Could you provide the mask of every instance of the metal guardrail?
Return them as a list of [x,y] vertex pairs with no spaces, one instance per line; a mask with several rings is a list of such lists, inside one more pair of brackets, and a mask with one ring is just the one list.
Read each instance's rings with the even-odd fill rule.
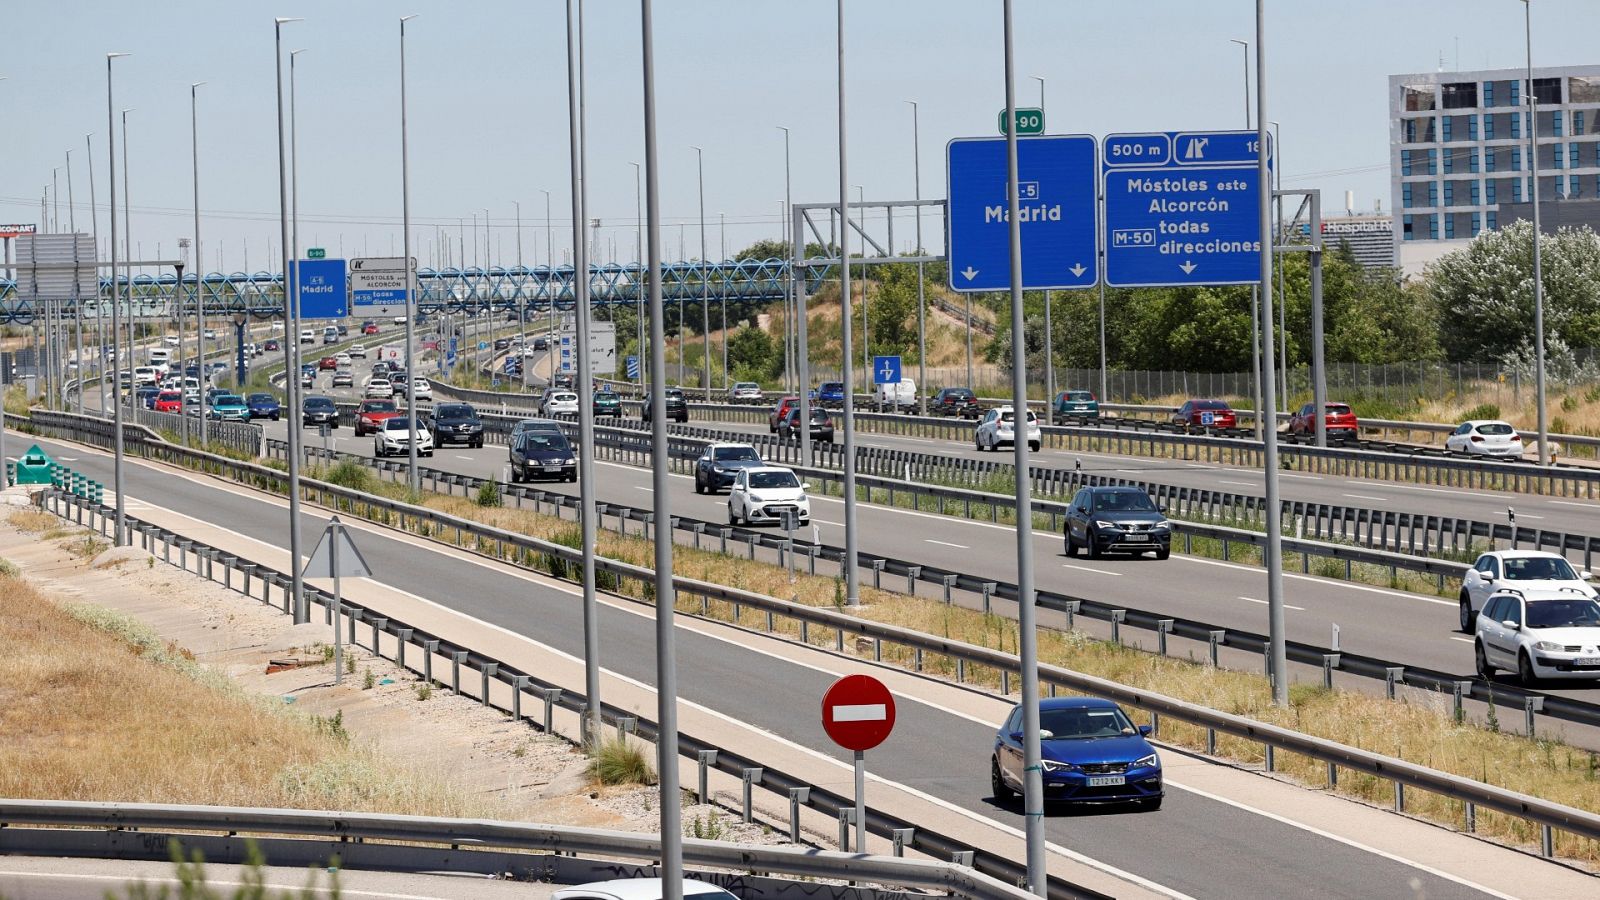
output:
[[[63,829],[96,829],[107,858],[127,858],[142,851],[148,858],[165,858],[167,842],[149,832],[161,830],[186,843],[219,834],[234,839],[239,833],[293,839],[274,843],[273,864],[326,867],[337,856],[341,866],[362,868],[365,841],[404,841],[409,852],[440,850],[472,856],[495,850],[514,851],[494,856],[510,864],[525,858],[519,875],[532,876],[548,867],[548,859],[534,854],[569,855],[581,854],[640,861],[648,868],[660,859],[661,847],[658,835],[601,829],[501,821],[291,809],[0,799],[0,819],[11,842],[24,843],[30,852],[94,857],[82,847],[84,832]],[[967,900],[1028,900],[1036,895],[958,864],[845,852],[740,844],[685,837],[682,845],[685,864],[731,870],[741,878],[779,874],[804,878],[847,879],[941,892]],[[116,837],[128,831],[140,832],[134,847]],[[841,892],[850,900],[873,896],[873,890]],[[783,893],[770,887],[753,893],[758,898]],[[46,826],[21,833],[17,826]],[[225,861],[207,852],[208,862]]]
[[[1158,735],[1162,719],[1169,718],[1221,733],[1326,762],[1331,784],[1343,768],[1394,783],[1396,811],[1404,811],[1406,788],[1413,788],[1464,801],[1469,829],[1479,806],[1540,825],[1542,855],[1552,856],[1556,828],[1589,839],[1600,839],[1600,815],[1375,753],[1054,666],[1038,666],[1043,685],[1107,698],[1150,713]],[[807,642],[807,624],[833,631],[841,649],[848,634],[871,641],[879,658],[884,642],[912,650],[921,659],[930,654],[1015,675],[1020,661],[1014,655],[904,628],[674,575],[677,592],[730,604],[737,624],[744,608],[798,621]],[[462,547],[470,534],[471,551],[515,564],[535,553],[573,565],[582,557],[578,550],[424,508],[312,480],[302,480],[303,488],[319,504],[379,520],[406,530],[408,517],[432,538],[453,528]],[[186,461],[245,483],[282,489],[286,476],[274,469],[170,445],[141,445],[172,461]],[[540,679],[482,656],[476,658],[487,699],[490,680],[511,685],[514,717],[519,718],[522,693]],[[371,624],[373,651],[381,653],[383,634],[397,640],[398,656],[419,634],[407,626],[399,636],[392,620],[351,604],[350,639],[355,644],[358,620]],[[601,557],[595,567],[615,578],[645,582],[654,576],[650,569]],[[977,869],[1005,881],[1017,878],[1020,867],[1013,862],[978,853],[973,860]],[[89,509],[103,533],[110,509],[52,490],[46,497],[59,511],[64,505]],[[945,840],[917,831],[912,845],[932,856],[944,856],[950,848]],[[845,809],[852,800],[811,785],[810,804]],[[897,828],[912,827],[869,810],[869,826],[876,834],[889,835]],[[453,688],[459,690],[459,666],[474,663],[472,650],[462,647],[451,654]],[[432,681],[431,664],[443,642],[430,636],[423,645],[425,677]],[[736,761],[740,768],[754,768],[753,761],[719,751],[714,764],[726,772]],[[180,552],[202,547],[200,559],[215,558],[219,551],[179,537]],[[784,775],[768,769],[764,786],[784,786]],[[690,737],[679,742],[685,756],[703,749]],[[331,597],[314,590],[311,601],[331,608]],[[1052,878],[1050,897],[1070,895]],[[572,694],[561,691],[564,709],[577,707]],[[141,531],[147,536],[173,534],[147,525]],[[633,718],[645,739],[649,723]],[[280,573],[273,573],[281,588],[288,580]],[[547,705],[560,699],[546,692]],[[1269,751],[1267,770],[1274,769]],[[608,710],[608,720],[621,711]]]

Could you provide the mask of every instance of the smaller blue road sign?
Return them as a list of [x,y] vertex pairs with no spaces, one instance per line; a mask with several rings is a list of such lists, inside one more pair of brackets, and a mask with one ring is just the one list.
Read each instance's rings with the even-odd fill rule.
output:
[[319,319],[342,318],[349,315],[346,264],[345,259],[309,259],[296,261],[295,268],[299,301],[299,316],[303,319]]
[[901,380],[901,356],[873,356],[873,368],[874,384],[893,384],[898,385]]
[[636,355],[630,355],[626,357],[626,372],[628,379],[637,380],[640,375],[640,370],[639,357]]

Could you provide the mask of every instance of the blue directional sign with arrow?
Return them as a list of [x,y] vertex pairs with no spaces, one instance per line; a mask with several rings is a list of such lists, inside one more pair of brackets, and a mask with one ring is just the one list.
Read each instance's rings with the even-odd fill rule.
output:
[[1253,131],[1168,132],[1108,135],[1104,142],[1104,161],[1106,284],[1119,287],[1243,284],[1259,282],[1261,243],[1257,133]]
[[901,378],[902,369],[900,356],[879,355],[873,357],[873,368],[874,384],[882,385],[887,384],[899,385]]
[[[1053,135],[1018,138],[1018,194],[1021,223],[1023,287],[1027,290],[1089,288],[1097,282],[1097,143],[1091,135]],[[1010,288],[1006,140],[1002,138],[959,138],[947,144],[948,233],[947,237],[950,288],[960,292],[998,291]]]
[[293,269],[298,280],[299,314],[302,319],[342,318],[348,315],[348,303],[346,261],[342,259],[308,259],[294,261]]

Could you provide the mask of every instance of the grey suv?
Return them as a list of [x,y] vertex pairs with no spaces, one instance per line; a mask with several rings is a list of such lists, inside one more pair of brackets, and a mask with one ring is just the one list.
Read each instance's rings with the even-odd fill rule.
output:
[[1076,556],[1079,548],[1087,548],[1092,559],[1110,552],[1125,552],[1137,555],[1153,550],[1158,560],[1167,559],[1170,553],[1171,527],[1162,511],[1142,489],[1123,486],[1101,486],[1080,489],[1073,497],[1064,524],[1064,549],[1067,556]]

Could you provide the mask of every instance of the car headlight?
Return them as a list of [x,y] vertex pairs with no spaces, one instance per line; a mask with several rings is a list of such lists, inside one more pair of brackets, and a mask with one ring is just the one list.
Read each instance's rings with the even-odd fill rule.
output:
[[1160,765],[1159,759],[1157,753],[1152,753],[1135,761],[1131,764],[1133,768],[1154,768]]
[[1547,641],[1539,641],[1534,644],[1534,649],[1541,651],[1558,651],[1562,649],[1562,645],[1555,642]]
[[1041,760],[1043,771],[1048,772],[1077,771],[1079,767],[1071,763],[1049,760]]
[[1096,520],[1092,523],[1096,528],[1109,529],[1114,529],[1118,528],[1117,524],[1113,522],[1102,520]]
[[1159,522],[1151,525],[1151,531],[1162,531],[1167,530],[1171,527],[1168,522]]
[[569,456],[564,460],[563,465],[570,465],[575,463],[575,459]]

